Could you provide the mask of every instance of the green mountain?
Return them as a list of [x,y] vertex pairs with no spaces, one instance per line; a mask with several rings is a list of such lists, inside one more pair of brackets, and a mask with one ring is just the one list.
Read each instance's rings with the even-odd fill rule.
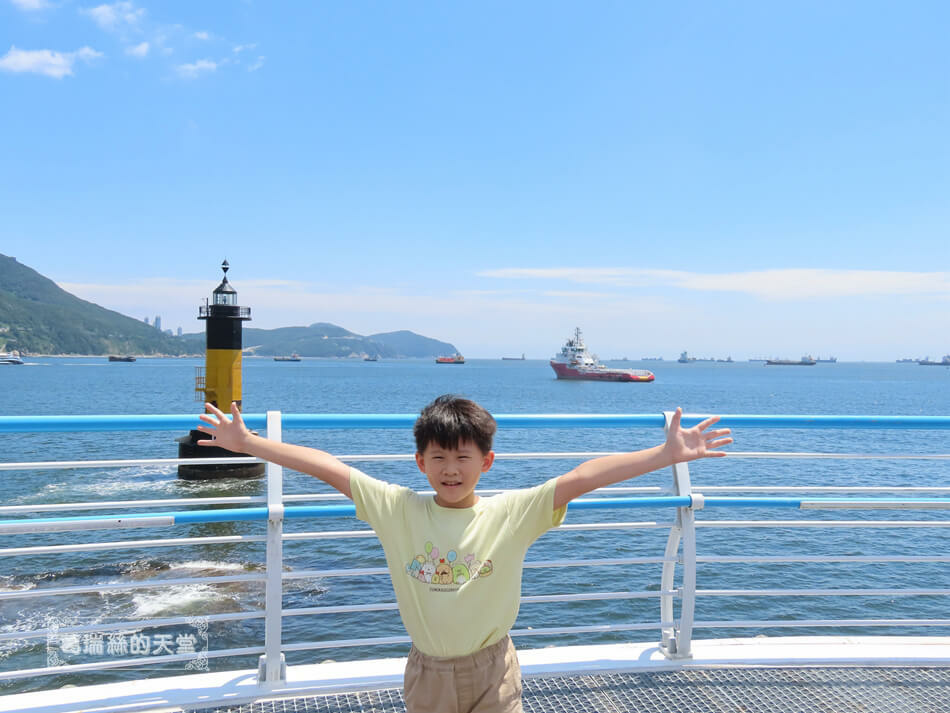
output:
[[140,321],[80,299],[58,287],[55,283],[13,258],[0,254],[0,350],[17,350],[23,353],[56,354],[164,354],[175,355],[198,351],[195,341],[168,335]]
[[[429,357],[454,355],[458,351],[454,345],[421,336],[406,330],[373,334],[367,338],[391,350],[396,354],[408,357]],[[379,356],[386,356],[386,353],[381,351]]]
[[[13,258],[0,254],[0,351],[16,350],[26,354],[100,354],[171,355],[204,353],[205,337],[204,332],[176,337],[161,332],[143,322],[80,299],[58,287],[55,283]],[[366,355],[388,358],[425,358],[457,352],[453,345],[406,331],[401,331],[362,336],[328,323],[316,323],[306,327],[290,327],[266,330],[251,328],[243,329],[243,343],[247,353],[265,356],[296,354],[312,357],[348,357]]]
[[385,333],[363,336],[329,323],[316,323],[306,327],[288,327],[268,330],[252,328],[246,328],[243,333],[243,342],[246,353],[263,356],[288,355],[293,353],[309,357],[347,357],[367,355],[385,358],[423,358],[455,353],[455,347],[448,343],[429,338],[407,331]]

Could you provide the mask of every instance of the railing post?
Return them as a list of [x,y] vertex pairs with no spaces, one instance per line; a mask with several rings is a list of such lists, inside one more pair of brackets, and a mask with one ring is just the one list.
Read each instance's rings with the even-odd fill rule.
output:
[[[677,508],[676,520],[669,535],[664,558],[668,560],[675,559],[680,543],[682,544],[682,562],[683,566],[679,624],[662,630],[661,649],[668,658],[691,658],[691,642],[695,610],[696,588],[696,536],[694,512],[691,506]],[[687,462],[672,465],[674,494],[678,496],[692,496],[689,468]],[[661,581],[661,591],[672,591],[675,583],[675,562],[665,561]],[[661,595],[661,621],[674,622],[673,594]],[[673,413],[664,411],[664,432],[668,433]]]
[[[265,629],[265,654],[259,659],[258,683],[265,687],[273,687],[286,683],[286,665],[281,649],[282,620],[282,529],[284,510],[282,495],[282,466],[268,462],[266,470],[268,518],[266,548]],[[282,441],[280,411],[268,411],[266,415],[266,433],[269,440]]]
[[[672,594],[675,582],[676,559],[681,539],[681,530],[678,516],[677,519],[671,526],[664,554],[660,588],[661,592],[660,603],[660,622],[674,622],[674,595]],[[660,647],[664,654],[669,658],[674,658],[676,654],[676,636],[675,625],[662,627]]]

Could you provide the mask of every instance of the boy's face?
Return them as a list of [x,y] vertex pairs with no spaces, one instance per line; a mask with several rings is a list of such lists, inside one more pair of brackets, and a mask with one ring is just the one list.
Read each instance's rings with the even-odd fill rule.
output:
[[416,461],[419,468],[426,476],[431,486],[435,491],[435,502],[442,507],[457,508],[467,508],[475,504],[478,499],[474,491],[482,473],[486,472],[491,468],[494,458],[494,452],[482,453],[476,445],[464,440],[455,448],[445,448],[433,442],[428,445],[422,453],[416,453]]

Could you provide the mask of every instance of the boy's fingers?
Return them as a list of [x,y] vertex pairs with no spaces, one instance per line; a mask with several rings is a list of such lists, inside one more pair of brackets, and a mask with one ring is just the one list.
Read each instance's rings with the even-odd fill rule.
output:
[[670,429],[673,430],[679,428],[681,420],[682,414],[682,407],[677,407],[674,412],[670,424]]
[[224,416],[223,412],[214,405],[209,402],[205,402],[205,409],[216,415],[220,418]]

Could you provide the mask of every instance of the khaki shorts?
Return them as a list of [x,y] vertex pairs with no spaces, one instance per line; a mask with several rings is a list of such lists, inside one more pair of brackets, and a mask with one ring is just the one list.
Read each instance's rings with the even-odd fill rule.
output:
[[412,647],[409,654],[404,678],[404,699],[409,713],[522,713],[521,696],[522,691],[521,674],[516,652],[510,636],[498,642],[467,656],[443,658],[429,656]]

